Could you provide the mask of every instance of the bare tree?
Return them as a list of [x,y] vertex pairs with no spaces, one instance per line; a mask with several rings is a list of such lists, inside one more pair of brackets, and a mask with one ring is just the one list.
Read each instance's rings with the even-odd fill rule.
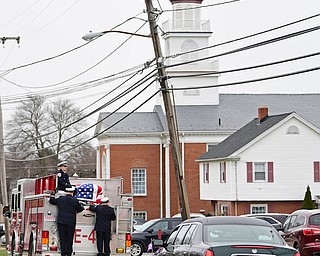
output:
[[44,98],[40,96],[33,95],[28,97],[28,100],[22,101],[6,125],[6,140],[7,148],[10,152],[10,158],[25,160],[29,161],[24,163],[30,167],[39,166],[44,171],[47,165],[53,166],[61,159],[66,159],[74,153],[72,152],[88,137],[82,131],[86,124],[83,119],[83,115],[79,108],[75,107],[74,104],[67,99],[59,99],[55,102],[47,105]]

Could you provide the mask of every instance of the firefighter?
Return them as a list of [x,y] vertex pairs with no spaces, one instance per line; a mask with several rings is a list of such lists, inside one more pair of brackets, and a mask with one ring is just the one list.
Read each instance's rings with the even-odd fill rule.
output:
[[105,197],[101,199],[101,203],[98,205],[90,205],[89,210],[95,212],[96,214],[96,220],[94,228],[95,232],[96,230],[97,240],[97,244],[98,256],[110,256],[110,251],[111,229],[111,221],[116,219],[116,216],[113,208],[109,206],[109,198]]
[[60,239],[60,246],[61,256],[71,256],[73,251],[73,241],[76,223],[76,214],[84,210],[83,205],[73,196],[74,190],[75,192],[75,187],[71,186],[65,187],[66,195],[55,198],[54,194],[53,192],[49,200],[50,203],[58,206],[58,215],[57,219],[58,231]]
[[[66,187],[72,186],[71,185],[68,173],[67,174],[68,165],[66,161],[64,161],[59,163],[58,162],[57,168],[58,168],[56,172],[54,173],[57,175],[58,181],[58,185],[57,190],[60,191],[64,191]],[[62,194],[64,194],[63,192]]]

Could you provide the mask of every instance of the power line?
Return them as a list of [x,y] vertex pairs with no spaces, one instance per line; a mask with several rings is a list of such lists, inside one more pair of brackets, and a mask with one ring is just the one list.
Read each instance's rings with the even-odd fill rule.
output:
[[308,58],[320,55],[320,52],[316,52],[314,53],[313,53],[301,56],[291,58],[263,64],[257,65],[241,68],[234,69],[221,71],[205,72],[195,74],[185,75],[179,75],[167,76],[168,79],[173,78],[178,78],[195,77],[211,75],[225,74],[226,73],[236,72],[254,69],[259,68],[276,65],[294,61]]
[[197,49],[171,55],[165,57],[166,59],[171,58],[175,58],[182,55],[209,49],[213,48],[227,44],[233,43],[239,41],[253,37],[267,33],[277,30],[296,24],[312,19],[313,19],[320,16],[320,14],[316,14],[288,23],[275,27],[262,31],[245,36],[234,39],[224,42],[212,45],[205,47],[199,48]]
[[[95,138],[113,127],[122,121],[137,110],[158,94],[160,90],[157,90],[157,91],[144,101],[132,111],[128,113],[123,117],[113,124],[107,128],[96,134],[90,138],[68,149],[61,152],[58,153],[61,154],[62,154],[72,150],[80,146],[85,144]],[[21,162],[34,161],[42,159],[46,159],[58,155],[56,154],[52,154],[47,156],[35,159],[22,160],[6,158],[4,159],[7,160],[15,162]],[[115,113],[117,111],[113,111],[108,117]]]
[[[77,120],[66,125],[60,129],[65,129],[90,116],[104,108],[109,105],[115,102],[129,93],[136,89],[154,76],[155,71],[152,71],[142,79],[134,84],[134,85],[127,89],[123,92],[118,95],[117,96],[101,106],[90,113]],[[65,140],[60,142],[60,144],[64,143],[81,134],[87,131],[92,128],[99,123],[99,122],[97,122],[92,125],[84,130],[72,136]],[[38,136],[34,137],[33,139],[28,141],[34,141],[32,140],[36,139],[47,136],[55,132],[57,132],[60,130],[55,131]],[[146,87],[124,104],[120,106],[120,108],[127,104],[148,87],[149,85]],[[51,145],[48,147],[43,148],[40,150],[51,148],[58,145],[59,144],[53,144],[55,145]],[[19,143],[7,143],[5,146],[21,144]],[[10,153],[27,153],[25,152],[7,152]],[[36,152],[39,150],[33,150],[28,152]],[[100,122],[104,120],[103,118]]]
[[310,28],[291,33],[281,36],[270,39],[256,43],[243,47],[238,48],[234,50],[229,51],[219,54],[197,59],[179,63],[167,65],[165,67],[167,68],[180,66],[189,64],[206,60],[213,58],[220,57],[222,56],[240,52],[243,51],[255,48],[273,43],[288,39],[308,33],[313,32],[319,29],[320,29],[320,26],[316,26]]
[[288,73],[277,75],[266,77],[255,79],[242,81],[215,85],[195,86],[191,87],[193,88],[187,87],[183,87],[167,89],[170,91],[185,90],[204,89],[212,88],[223,87],[238,85],[257,82],[263,81],[280,78],[306,73],[315,71],[320,70],[320,66],[317,66],[312,68],[301,70]]

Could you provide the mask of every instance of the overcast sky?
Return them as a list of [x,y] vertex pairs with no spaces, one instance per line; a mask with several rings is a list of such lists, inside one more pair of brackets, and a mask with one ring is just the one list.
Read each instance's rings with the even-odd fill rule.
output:
[[[107,96],[102,100],[91,106],[97,99],[119,85],[125,78],[98,85],[89,84],[88,89],[75,92],[82,87],[78,84],[109,76],[134,67],[139,67],[154,57],[152,41],[146,38],[133,37],[124,43],[129,35],[110,33],[86,45],[81,36],[90,31],[102,31],[109,30],[123,23],[117,30],[134,32],[143,25],[146,18],[144,0],[70,0],[66,1],[42,0],[0,0],[0,37],[13,37],[20,36],[21,40],[19,45],[14,41],[8,40],[0,49],[0,74],[7,80],[0,80],[0,89],[3,106],[4,123],[8,120],[9,116],[17,105],[16,101],[22,99],[28,93],[45,93],[50,103],[59,96],[71,99],[76,105],[89,111],[93,110],[114,97],[119,91]],[[283,25],[320,13],[320,0],[241,0],[217,6],[209,6],[202,9],[202,19],[210,19],[212,34],[210,44],[214,45]],[[219,70],[227,70],[277,61],[314,53],[320,51],[320,30],[283,41],[219,58]],[[299,75],[257,83],[221,88],[219,92],[242,93],[320,93],[320,70]],[[320,65],[320,56],[262,69],[220,75],[219,84],[235,82],[283,74],[313,68]],[[218,54],[238,48],[320,25],[320,16],[309,20],[246,40],[211,49],[210,54]],[[157,20],[159,25],[172,16],[170,0],[153,1],[155,7],[164,11]],[[121,111],[131,111],[155,91],[153,87],[130,104],[125,105]],[[100,111],[111,111],[123,104],[123,100]],[[153,100],[140,109],[140,111],[152,111]],[[222,1],[204,0],[202,6],[212,5]],[[149,27],[147,23],[138,33],[149,34]],[[92,116],[89,122],[94,123],[97,119],[97,114]],[[128,88],[133,82],[125,84],[123,88]],[[40,63],[20,67],[38,61]],[[140,77],[150,72],[145,70]],[[3,71],[13,69],[8,74]],[[65,53],[75,48],[72,52]],[[128,19],[134,17],[140,19]]]

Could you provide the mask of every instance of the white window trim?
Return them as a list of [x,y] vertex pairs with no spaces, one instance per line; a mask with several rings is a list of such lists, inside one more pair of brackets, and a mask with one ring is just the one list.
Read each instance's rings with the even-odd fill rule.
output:
[[[143,219],[148,220],[147,215],[147,211],[134,211],[133,214],[133,218],[145,218]],[[144,215],[144,217],[141,217],[140,214]]]
[[202,166],[203,182],[204,183],[209,183],[210,177],[209,175],[210,165],[209,163],[203,163]]
[[[220,173],[220,183],[226,183],[226,174],[227,176],[226,171],[226,162],[221,162],[219,163]],[[221,167],[222,166],[224,167],[224,171],[223,173]],[[222,175],[224,173],[224,178],[223,180],[223,175]]]
[[[261,183],[259,182],[264,183],[268,181],[268,167],[267,162],[254,162],[253,165],[253,182],[259,183]],[[256,172],[256,164],[264,164],[264,169],[265,179],[263,180],[256,180],[255,176]]]
[[[146,168],[131,168],[131,190],[133,195],[136,196],[146,196],[147,194],[147,172]],[[137,169],[144,170],[145,170],[145,193],[138,194],[134,193],[132,184],[133,182],[133,170],[139,170]]]
[[268,213],[268,205],[266,204],[250,204],[250,213],[253,214],[253,208],[256,207],[264,207],[265,209],[265,213]]

